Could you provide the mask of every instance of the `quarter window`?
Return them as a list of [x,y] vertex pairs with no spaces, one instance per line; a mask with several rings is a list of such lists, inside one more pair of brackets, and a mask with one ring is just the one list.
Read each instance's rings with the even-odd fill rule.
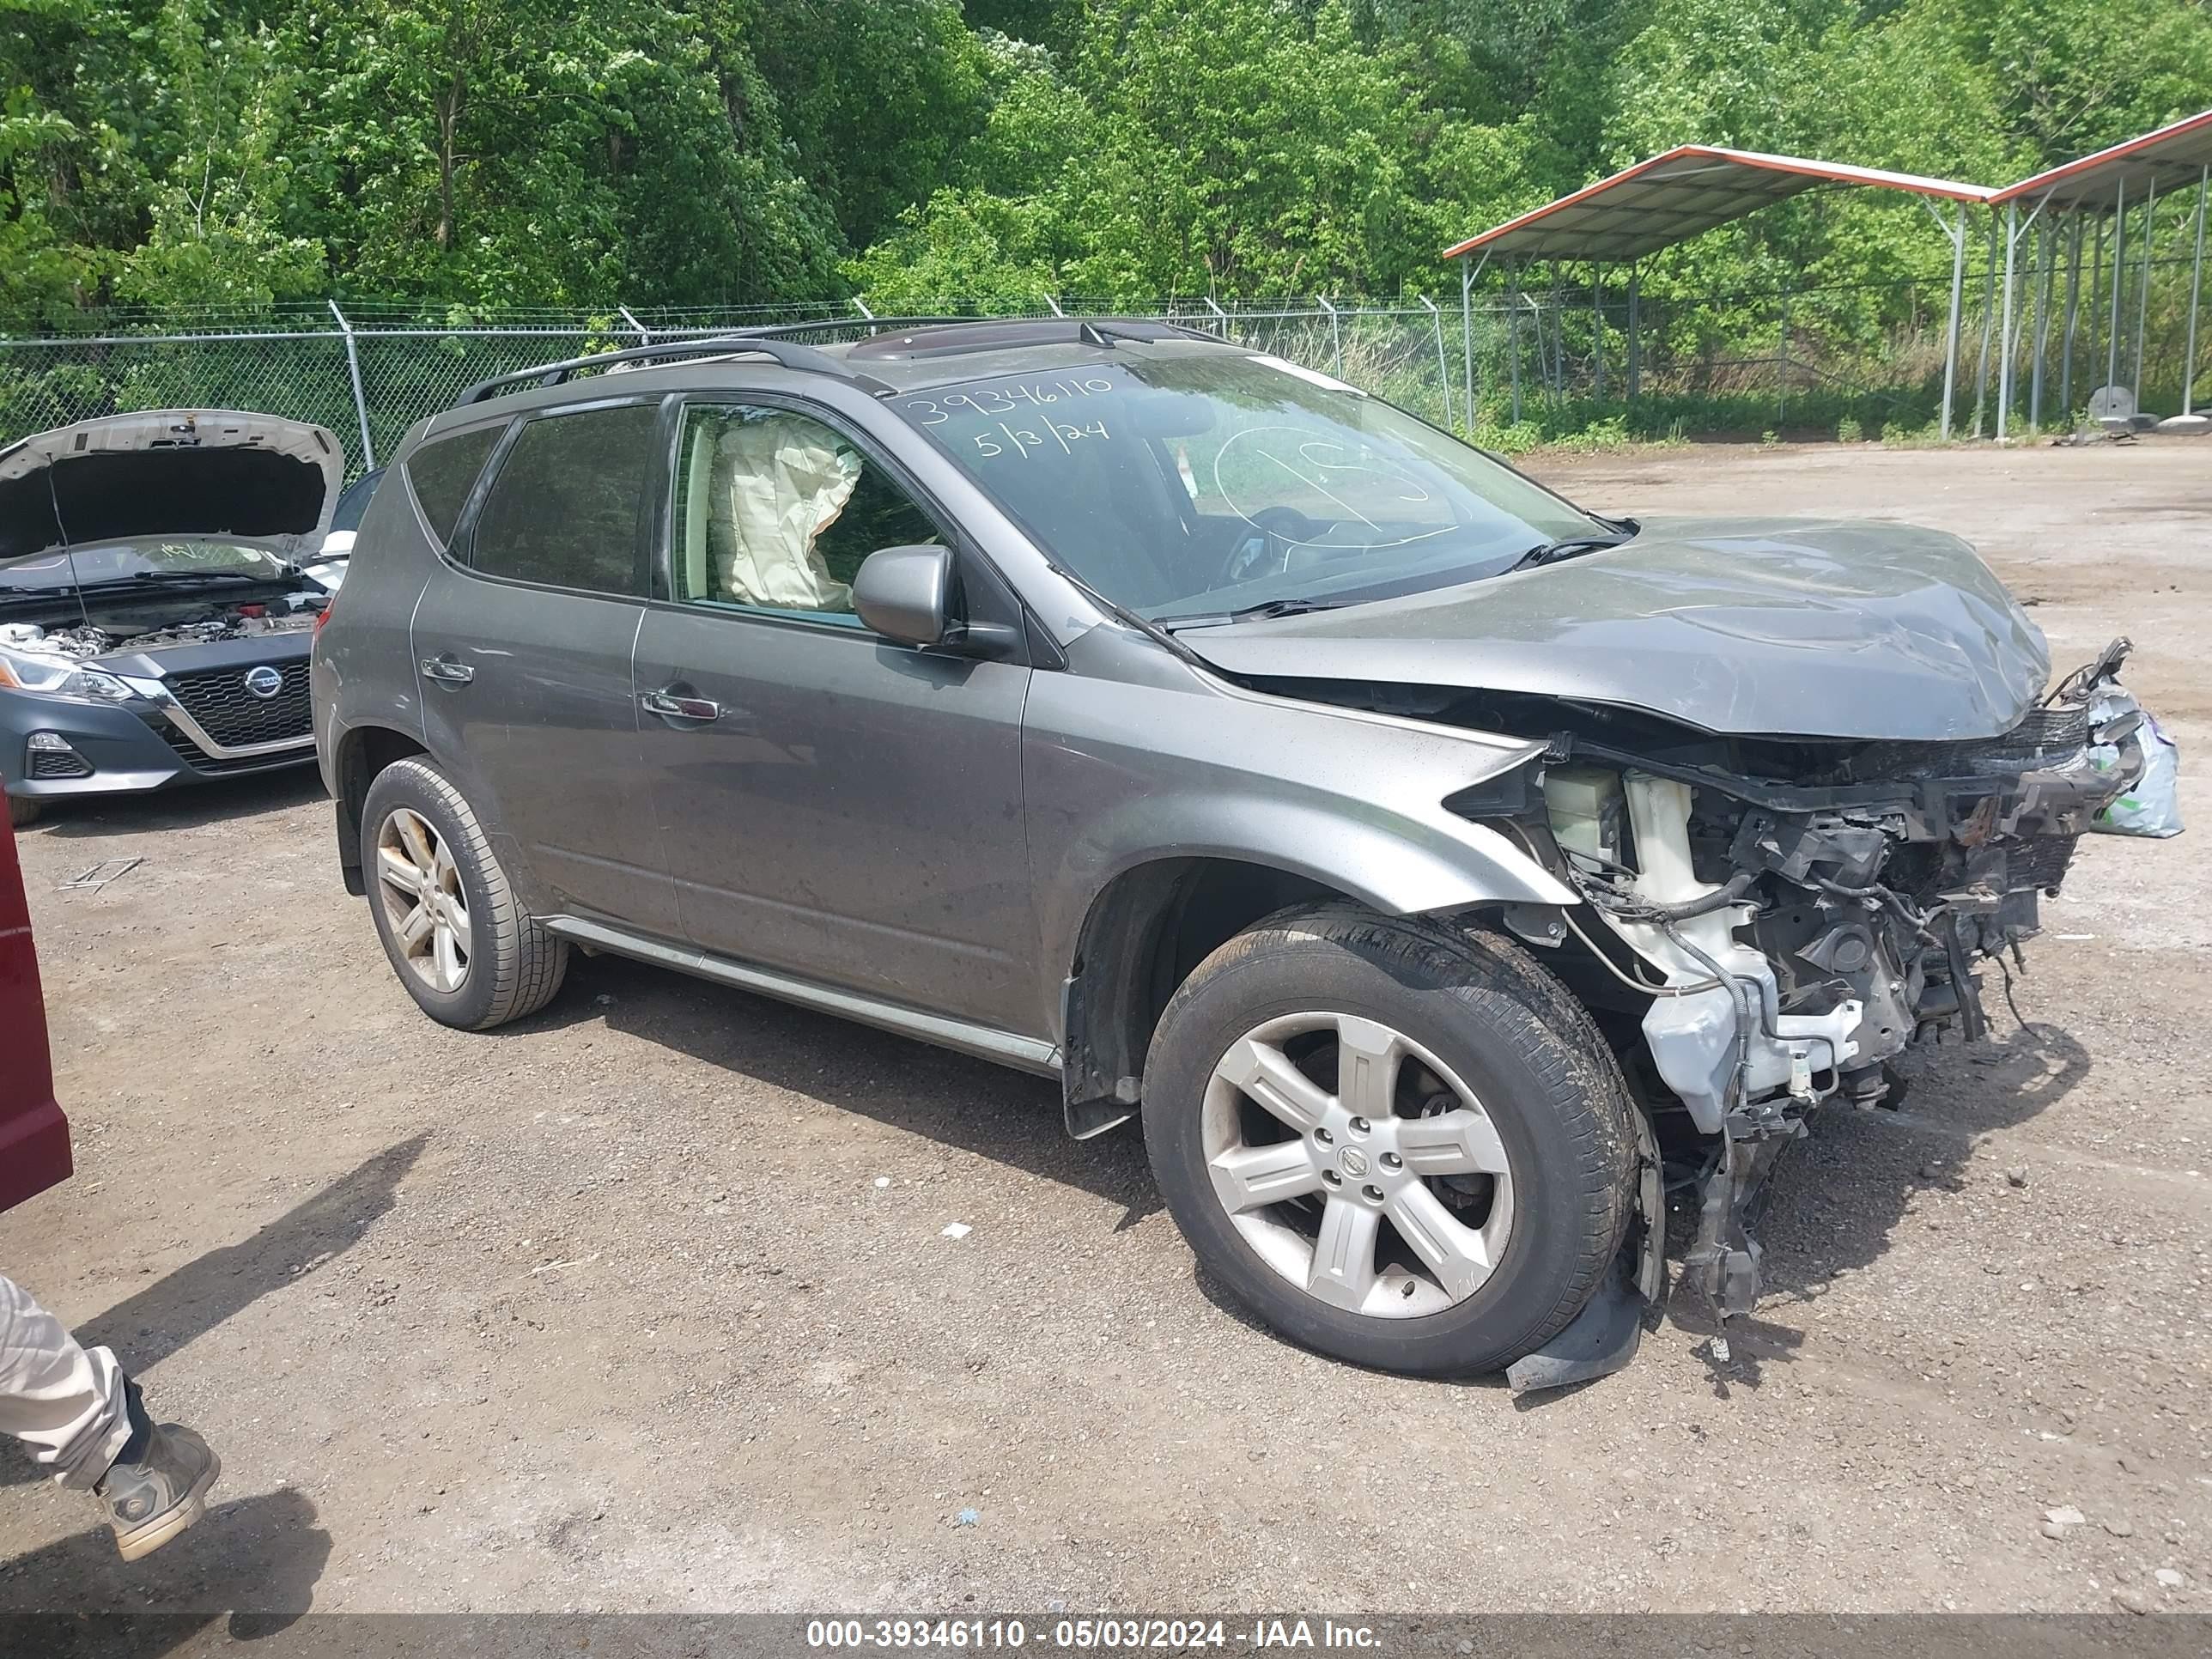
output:
[[501,465],[472,532],[470,563],[487,574],[548,585],[628,595],[638,593],[639,517],[653,465],[657,411],[651,404],[631,404],[541,416],[526,424]]
[[834,428],[814,418],[785,409],[760,406],[692,407],[684,424],[676,477],[674,568],[678,599],[852,620],[851,583],[862,561],[881,547],[941,542],[939,530],[897,483]]
[[[491,425],[424,443],[407,459],[406,471],[413,492],[426,520],[441,544],[449,543],[470,492],[503,428]],[[351,514],[356,526],[374,486],[367,477],[347,491],[333,520],[333,528],[348,527],[339,523],[357,491],[359,503]]]

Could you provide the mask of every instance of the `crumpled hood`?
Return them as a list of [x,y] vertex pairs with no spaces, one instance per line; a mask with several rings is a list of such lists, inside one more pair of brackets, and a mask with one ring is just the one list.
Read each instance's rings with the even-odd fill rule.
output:
[[205,410],[164,410],[107,416],[43,433],[0,450],[0,559],[36,553],[69,543],[76,545],[153,536],[224,535],[304,546],[327,528],[344,470],[342,447],[328,428],[262,414]]
[[1222,671],[1244,677],[1391,683],[1521,692],[1639,708],[1717,733],[1907,741],[1983,738],[2011,730],[2041,693],[2050,672],[2042,634],[1967,544],[1947,533],[1905,526],[1772,519],[1652,520],[1626,545],[1475,583],[1303,616],[1184,631],[1180,641]]

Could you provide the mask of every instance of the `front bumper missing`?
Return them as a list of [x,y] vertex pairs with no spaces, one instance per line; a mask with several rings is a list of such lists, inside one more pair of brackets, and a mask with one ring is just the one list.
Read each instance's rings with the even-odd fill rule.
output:
[[[1641,1023],[1655,1068],[1703,1135],[1718,1141],[1698,1183],[1700,1215],[1682,1282],[1716,1316],[1723,1358],[1728,1321],[1753,1310],[1761,1291],[1760,1251],[1753,1232],[1765,1182],[1786,1144],[1805,1135],[1810,1112],[1838,1092],[1862,1107],[1881,1104],[1893,1091],[1891,1059],[1913,1041],[1954,1024],[1970,1043],[1988,1035],[1977,967],[2022,960],[2020,944],[2037,931],[2037,894],[2056,892],[2081,833],[2175,834],[2179,818],[2150,786],[2154,761],[2167,762],[2160,786],[2171,794],[2172,746],[2114,677],[2127,647],[2119,641],[2005,737],[1898,773],[1893,802],[1876,799],[1887,786],[1826,790],[1759,784],[1745,788],[1730,838],[1728,853],[1747,898],[1764,890],[1766,900],[1670,924],[1631,908],[1599,916],[1666,984]],[[1687,808],[1658,812],[1666,791],[1630,772],[1625,787],[1646,891],[1652,858],[1688,869]],[[1777,913],[1817,918],[1810,933],[1778,944]],[[1707,837],[1725,810],[1700,807]],[[1856,942],[1848,974],[1835,943]],[[1698,887],[1653,895],[1679,902]],[[2111,822],[2124,805],[2134,819]]]

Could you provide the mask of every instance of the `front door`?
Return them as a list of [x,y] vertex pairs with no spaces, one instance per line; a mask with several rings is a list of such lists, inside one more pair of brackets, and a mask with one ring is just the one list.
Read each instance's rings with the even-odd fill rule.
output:
[[417,605],[412,645],[432,749],[452,755],[469,775],[456,780],[523,869],[533,908],[609,918],[662,937],[682,937],[640,752],[631,658],[644,611],[644,506],[657,470],[657,408],[634,401],[547,415],[526,422],[502,453],[472,526],[465,526],[453,551],[467,568],[441,564]]
[[697,405],[687,410],[678,450],[670,547],[673,603],[649,607],[638,642],[635,679],[644,712],[640,732],[685,927],[705,951],[1034,1036],[1034,934],[1021,792],[1020,723],[1030,672],[1024,665],[963,659],[887,642],[852,614],[849,584],[861,560],[878,547],[942,540],[939,528],[894,475],[847,436],[810,415],[762,406]]

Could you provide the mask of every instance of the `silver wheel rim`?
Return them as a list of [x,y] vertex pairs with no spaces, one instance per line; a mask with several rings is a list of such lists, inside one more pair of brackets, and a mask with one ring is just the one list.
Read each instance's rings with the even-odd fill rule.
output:
[[398,806],[387,814],[378,829],[375,852],[379,890],[391,931],[406,969],[430,988],[450,994],[466,981],[472,953],[472,932],[466,896],[450,850],[428,821],[412,809]]
[[1494,1125],[1475,1093],[1431,1053],[1403,1034],[1371,1018],[1315,1011],[1270,1019],[1233,1043],[1213,1068],[1202,1107],[1201,1139],[1213,1193],[1239,1233],[1270,1269],[1323,1303],[1364,1316],[1406,1318],[1439,1313],[1475,1294],[1501,1261],[1513,1224],[1513,1186],[1508,1158]]

